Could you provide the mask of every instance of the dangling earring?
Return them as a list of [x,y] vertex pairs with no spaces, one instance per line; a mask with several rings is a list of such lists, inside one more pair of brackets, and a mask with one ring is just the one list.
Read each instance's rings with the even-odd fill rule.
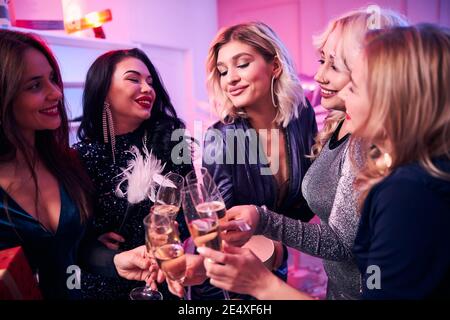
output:
[[271,83],[271,95],[272,101],[274,108],[278,108],[278,106],[275,100],[274,84],[275,80],[275,76],[272,76]]
[[111,149],[113,161],[114,165],[115,163],[115,134],[113,121],[109,103],[105,102],[104,101],[104,106],[102,114],[103,135],[104,141],[105,144],[109,142],[109,137],[111,141]]

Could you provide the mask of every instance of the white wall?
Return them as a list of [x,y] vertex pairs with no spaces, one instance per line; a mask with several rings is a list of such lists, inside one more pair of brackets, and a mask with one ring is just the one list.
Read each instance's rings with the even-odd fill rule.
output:
[[[209,44],[217,29],[217,15],[216,0],[94,0],[77,0],[84,13],[110,8],[113,16],[113,21],[104,25],[104,28],[107,38],[113,41],[127,41],[144,42],[158,45],[184,49],[192,51],[194,70],[200,69],[199,73],[204,78],[204,62]],[[204,94],[204,89],[197,93]]]
[[[108,41],[127,43],[137,43],[150,57],[159,71],[180,116],[191,126],[196,110],[207,98],[205,87],[205,62],[209,44],[217,30],[217,7],[216,0],[91,0],[62,0],[63,9],[74,3],[80,7],[82,14],[111,8],[113,18],[111,22],[106,23],[103,27]],[[87,30],[79,35],[92,37],[93,33]],[[154,50],[157,45],[159,49]]]
[[92,29],[67,35],[64,31],[37,32],[46,38],[61,64],[66,91],[73,117],[79,116],[81,111],[81,94],[86,73],[89,66],[97,56],[109,50],[123,48],[138,47],[144,50],[158,69],[180,117],[186,121],[188,127],[192,127],[194,118],[207,117],[205,112],[207,97],[205,86],[205,62],[209,45],[217,30],[217,0],[64,0],[11,0],[10,4],[11,14],[19,19],[44,20],[59,20],[68,15],[79,14],[78,19],[90,12],[108,9],[112,11],[112,21],[103,25],[107,40],[95,39]]
[[428,22],[435,23],[450,27],[450,0],[321,0],[227,0],[217,0],[218,6],[218,17],[219,27],[228,26],[233,24],[251,20],[258,20],[269,24],[278,34],[292,55],[297,67],[298,72],[312,76],[317,71],[317,55],[312,43],[312,36],[319,34],[323,31],[330,20],[350,10],[366,7],[370,4],[374,4],[397,11],[406,16],[411,23]]

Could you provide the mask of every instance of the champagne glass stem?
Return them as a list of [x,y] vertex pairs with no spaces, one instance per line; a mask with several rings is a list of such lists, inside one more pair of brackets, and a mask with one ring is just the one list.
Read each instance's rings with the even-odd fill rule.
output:
[[229,294],[227,290],[222,290],[224,297],[225,300],[231,300]]
[[145,281],[145,287],[144,291],[148,292],[153,291],[152,287],[152,284],[156,283],[155,282],[154,278],[150,284],[147,283],[149,282],[147,282],[151,275],[151,273],[150,273],[146,276]]
[[183,287],[183,300],[191,300],[191,286],[185,286],[187,287]]

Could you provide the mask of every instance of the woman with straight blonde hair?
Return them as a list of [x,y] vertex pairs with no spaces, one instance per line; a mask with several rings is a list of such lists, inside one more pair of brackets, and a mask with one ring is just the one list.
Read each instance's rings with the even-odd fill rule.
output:
[[362,205],[361,223],[355,240],[354,253],[363,277],[363,297],[367,299],[393,299],[450,298],[450,256],[448,227],[450,223],[450,94],[449,90],[450,76],[450,30],[431,25],[420,25],[368,35],[365,49],[356,63],[351,82],[341,94],[345,101],[350,125],[354,131],[354,135],[363,138],[368,145],[367,160],[356,180],[356,185],[361,191],[360,201]]
[[[365,34],[372,29],[384,29],[407,24],[406,20],[394,11],[378,8],[375,12],[369,8],[349,12],[330,22],[324,33],[313,39],[320,56],[319,67],[315,77],[321,91],[321,105],[329,111],[324,127],[317,136],[312,151],[313,163],[304,177],[302,188],[302,192],[310,207],[320,218],[322,226],[312,225],[303,228],[308,231],[296,243],[295,248],[323,259],[324,268],[328,276],[327,291],[327,299],[358,299],[360,295],[360,275],[352,254],[352,249],[359,221],[357,200],[358,194],[353,185],[357,168],[363,162],[358,141],[353,142],[354,147],[350,149],[350,139],[351,129],[345,116],[346,102],[338,96],[338,92],[346,86],[350,80],[350,73],[354,66],[355,59],[362,46]],[[359,160],[355,167],[351,164],[350,155]]]

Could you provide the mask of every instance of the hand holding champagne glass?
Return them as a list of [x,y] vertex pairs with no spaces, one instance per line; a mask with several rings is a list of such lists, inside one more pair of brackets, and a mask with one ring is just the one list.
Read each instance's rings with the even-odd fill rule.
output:
[[175,221],[169,216],[159,214],[154,206],[150,214],[150,219],[149,238],[152,249],[153,255],[157,262],[160,268],[164,273],[168,279],[175,281],[182,284],[185,278],[186,268],[186,259],[183,246],[181,242]]
[[[196,209],[201,212],[212,211],[216,212],[221,225],[229,221],[230,219],[226,209],[225,203],[219,190],[213,179],[207,170],[208,169],[202,167],[198,170],[191,171],[186,177],[187,186],[194,185],[196,184],[201,186],[194,191],[196,194],[193,200],[195,203]],[[234,222],[231,224],[241,231],[249,231],[251,228],[244,220],[240,219],[231,218]]]
[[[163,296],[161,292],[152,289],[151,286],[147,284],[143,287],[139,287],[135,288],[131,291],[129,296],[131,300],[163,300]],[[144,224],[145,235],[146,255],[151,259],[153,259],[152,246],[151,246],[149,234],[150,234],[150,219],[151,213],[145,217],[143,222]],[[154,279],[152,283],[154,285]],[[150,278],[150,273],[149,276]]]
[[[186,177],[187,185],[182,192],[182,198],[183,210],[188,227],[196,247],[207,247],[218,251],[222,251],[222,241],[220,233],[219,219],[225,219],[225,215],[226,211],[224,202],[220,193],[214,181],[205,168],[201,168],[198,172],[192,171]],[[227,290],[222,290],[226,300],[230,299]]]

